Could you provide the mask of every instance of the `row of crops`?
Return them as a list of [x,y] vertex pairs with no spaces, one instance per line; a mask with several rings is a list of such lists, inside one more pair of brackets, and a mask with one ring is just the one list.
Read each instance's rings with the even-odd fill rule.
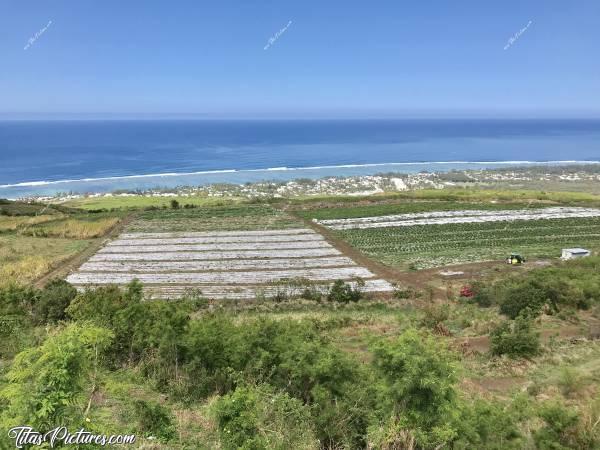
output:
[[301,222],[282,211],[266,204],[244,204],[240,205],[231,205],[201,208],[158,209],[144,212],[129,227],[130,231],[143,233],[186,232],[202,232],[216,230],[229,230],[233,231],[252,230],[270,230],[293,229],[301,227]]
[[388,265],[404,267],[408,265],[418,268],[434,267],[448,264],[502,258],[512,251],[518,251],[530,257],[560,257],[560,249],[566,247],[584,247],[594,249],[600,248],[600,218],[569,218],[531,221],[523,220],[509,222],[459,223],[364,229],[349,229],[336,232],[346,241],[367,255]]
[[[141,281],[150,297],[174,298],[190,289],[212,298],[248,298],[280,292],[282,282],[293,284],[293,289],[300,290],[309,286],[326,291],[335,280],[354,282],[359,279],[366,282],[361,288],[366,292],[391,291],[393,286],[383,280],[379,280],[367,269],[358,265],[329,244],[322,236],[309,229],[295,229],[251,231],[165,232],[125,233],[101,249],[74,273],[68,276],[68,281],[81,289],[91,285],[126,284],[135,279]],[[293,280],[303,280],[298,283]]]
[[600,217],[600,209],[596,208],[561,207],[553,207],[551,208],[487,211],[483,210],[464,210],[437,212],[428,212],[367,217],[325,220],[315,220],[315,222],[334,230],[394,227],[410,227],[418,225],[437,225],[467,223],[504,222],[526,220],[544,220],[570,218],[579,218]]
[[380,203],[369,205],[353,205],[295,211],[300,216],[307,219],[325,220],[359,218],[398,214],[408,214],[429,212],[484,210],[490,211],[499,210],[511,210],[527,208],[533,210],[540,208],[534,204],[530,206],[526,206],[522,203],[494,203],[490,202],[484,203],[480,202],[476,203],[445,201],[405,201],[401,203]]

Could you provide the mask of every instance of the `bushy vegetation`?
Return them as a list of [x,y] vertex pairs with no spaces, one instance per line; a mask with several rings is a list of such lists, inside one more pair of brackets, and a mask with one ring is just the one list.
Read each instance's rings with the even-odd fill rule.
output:
[[[76,293],[63,281],[54,281],[43,290],[15,286],[0,290],[1,314],[19,316],[32,333],[37,323],[43,323],[51,332],[37,340],[31,332],[29,341],[14,341],[19,352],[0,384],[1,426],[6,427],[20,421],[45,428],[56,422],[113,432],[111,415],[99,415],[106,406],[94,398],[109,395],[108,384],[126,373],[139,377],[138,388],[148,393],[128,395],[123,407],[127,423],[119,428],[164,443],[169,448],[182,448],[181,433],[173,407],[195,409],[205,404],[205,448],[338,448],[427,449],[450,447],[459,449],[480,448],[521,448],[532,420],[539,420],[529,436],[539,448],[574,448],[595,448],[598,434],[582,419],[573,416],[574,408],[559,412],[543,405],[528,404],[526,413],[517,403],[465,397],[460,388],[461,371],[459,357],[426,329],[450,320],[446,305],[437,312],[418,316],[425,327],[420,332],[411,327],[391,338],[375,335],[371,340],[369,362],[362,362],[336,345],[337,324],[312,319],[270,318],[260,316],[240,321],[225,311],[198,310],[195,300],[143,302],[141,285],[135,281],[124,289],[109,286]],[[523,345],[533,334],[531,315],[522,314],[514,321],[507,321],[492,337],[493,352],[519,356],[535,356],[540,345]],[[335,306],[326,301],[320,307]]]
[[8,383],[0,392],[0,397],[8,404],[0,416],[0,424],[8,429],[12,426],[26,424],[42,430],[49,430],[60,424],[81,425],[84,419],[82,410],[78,405],[84,386],[96,367],[97,360],[95,355],[102,354],[110,342],[112,335],[108,330],[82,324],[72,324],[50,336],[38,347],[30,348],[18,354],[7,376]]
[[283,450],[292,448],[305,450],[319,448],[319,443],[314,432],[310,409],[299,400],[291,397],[285,392],[274,390],[270,385],[260,385],[256,386],[241,386],[236,390],[217,399],[212,406],[212,412],[216,420],[221,443],[226,450],[259,448]]
[[360,280],[357,281],[357,287],[352,287],[350,284],[346,283],[342,280],[336,280],[331,287],[329,292],[327,296],[327,300],[330,301],[343,303],[356,302],[362,298],[363,294],[360,287],[364,286],[364,281]]
[[492,354],[497,355],[507,355],[513,357],[531,357],[537,355],[540,351],[540,342],[539,333],[534,330],[531,317],[525,314],[519,316],[513,321],[505,321],[493,331],[490,336],[490,345]]
[[539,316],[542,312],[553,314],[566,309],[588,309],[592,306],[600,304],[600,257],[591,257],[562,263],[557,266],[537,269],[513,278],[503,279],[494,286],[479,283],[473,300],[482,306],[499,305],[501,312],[513,320],[522,313],[535,317]]

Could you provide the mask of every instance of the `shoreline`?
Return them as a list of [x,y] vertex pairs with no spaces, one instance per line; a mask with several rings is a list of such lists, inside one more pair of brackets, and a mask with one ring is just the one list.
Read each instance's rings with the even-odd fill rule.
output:
[[[319,184],[320,180],[332,180],[357,179],[368,188],[381,191],[382,187],[374,187],[372,177],[379,177],[383,174],[395,174],[395,178],[421,179],[426,175],[462,174],[483,172],[540,171],[553,172],[557,170],[566,172],[575,170],[594,173],[594,169],[600,166],[600,161],[586,161],[565,160],[561,161],[492,161],[486,162],[448,161],[352,164],[303,167],[275,167],[263,169],[230,169],[207,171],[132,175],[91,178],[24,182],[0,185],[0,197],[9,199],[79,197],[92,195],[118,193],[129,193],[139,195],[148,192],[171,192],[196,188],[200,190],[215,191],[210,187],[228,185],[233,186],[262,185],[280,186],[297,184],[298,180],[302,180],[302,184]],[[398,181],[387,181],[392,184],[392,190],[398,190]],[[351,193],[346,189],[342,189],[342,194]]]
[[[568,190],[595,193],[600,194],[600,164],[596,162],[580,164],[533,163],[525,165],[511,165],[511,162],[503,162],[502,167],[458,169],[431,171],[375,171],[371,174],[343,175],[332,175],[317,177],[297,177],[298,173],[293,170],[277,169],[282,173],[295,175],[285,179],[259,179],[253,182],[236,183],[228,182],[217,182],[202,184],[178,184],[173,186],[157,185],[144,188],[116,188],[109,190],[74,192],[60,192],[49,195],[41,194],[7,198],[11,200],[56,201],[118,197],[148,197],[259,198],[290,198],[294,197],[328,195],[362,196],[425,189],[444,189],[476,187],[480,188],[560,190]],[[4,197],[0,189],[0,198]],[[381,169],[380,165],[372,168]]]
[[27,181],[10,184],[0,184],[0,188],[28,187],[67,183],[109,181],[143,178],[161,177],[182,177],[194,175],[203,175],[229,173],[260,172],[297,171],[352,168],[367,168],[372,167],[395,166],[458,165],[487,165],[532,166],[591,165],[600,164],[600,160],[557,160],[545,161],[512,160],[508,161],[431,161],[409,162],[397,162],[329,165],[298,167],[276,167],[252,169],[222,169],[185,172],[164,172],[145,174],[121,175],[102,177],[91,177],[71,179],[51,180]]

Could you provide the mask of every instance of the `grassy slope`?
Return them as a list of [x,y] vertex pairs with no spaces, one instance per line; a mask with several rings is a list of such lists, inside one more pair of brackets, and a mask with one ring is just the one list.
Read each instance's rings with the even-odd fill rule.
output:
[[124,213],[89,214],[61,206],[51,206],[3,201],[0,205],[0,209],[10,216],[0,215],[0,285],[13,282],[30,283],[40,278],[65,260],[81,252],[91,244],[94,238],[98,238],[103,235],[120,220]]

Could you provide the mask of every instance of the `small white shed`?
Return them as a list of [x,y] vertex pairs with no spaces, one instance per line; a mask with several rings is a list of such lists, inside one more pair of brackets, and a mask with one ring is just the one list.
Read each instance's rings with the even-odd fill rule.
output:
[[568,249],[562,249],[562,254],[561,258],[566,260],[590,256],[592,254],[589,250],[581,248],[570,248]]

